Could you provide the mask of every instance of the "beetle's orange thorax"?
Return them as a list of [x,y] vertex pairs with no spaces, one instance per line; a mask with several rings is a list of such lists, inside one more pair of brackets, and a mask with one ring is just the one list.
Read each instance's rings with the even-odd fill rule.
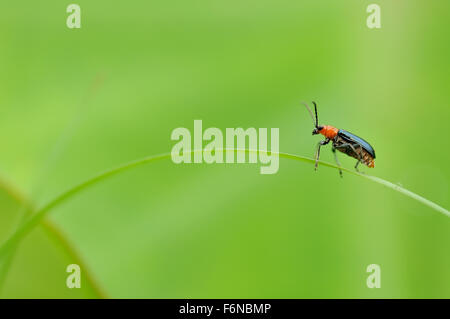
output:
[[337,135],[339,130],[332,126],[326,125],[318,132],[327,138],[330,139],[334,139]]

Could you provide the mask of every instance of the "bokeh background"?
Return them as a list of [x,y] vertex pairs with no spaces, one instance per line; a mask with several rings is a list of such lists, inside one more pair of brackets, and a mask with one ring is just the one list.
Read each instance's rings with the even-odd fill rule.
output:
[[[312,123],[300,101],[318,101],[320,122],[355,132],[370,142],[377,152],[376,169],[363,168],[366,172],[401,185],[449,208],[449,141],[450,1],[289,1],[285,0],[109,1],[76,1],[81,7],[82,29],[67,29],[67,1],[3,1],[0,6],[0,243],[7,239],[27,216],[27,207],[40,207],[62,192],[104,170],[143,156],[169,152],[174,144],[169,137],[175,127],[193,128],[194,119],[203,119],[203,127],[280,127],[280,151],[312,157],[319,136],[311,137]],[[347,174],[341,180],[336,170],[322,167],[315,173],[311,164],[282,159],[276,175],[259,175],[259,164],[221,165],[176,165],[168,160],[152,163],[119,175],[92,187],[51,212],[22,242],[0,277],[1,297],[124,298],[450,298],[450,222],[447,217],[407,197],[365,179]],[[82,270],[82,289],[66,288],[66,265],[78,263]],[[366,266],[373,263],[381,265],[381,289],[366,288]],[[380,4],[382,29],[368,29],[366,7],[372,3]],[[322,160],[333,162],[330,147],[322,151]],[[344,167],[352,168],[355,160],[339,156]]]

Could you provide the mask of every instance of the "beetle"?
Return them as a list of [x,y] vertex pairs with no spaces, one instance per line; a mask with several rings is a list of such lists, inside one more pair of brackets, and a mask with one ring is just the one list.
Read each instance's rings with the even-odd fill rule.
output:
[[322,134],[326,139],[321,141],[317,144],[317,148],[315,156],[315,170],[317,170],[321,146],[327,145],[331,140],[332,144],[332,151],[339,169],[340,176],[342,177],[342,173],[341,166],[336,153],[337,150],[350,156],[358,160],[355,166],[356,171],[359,173],[358,166],[361,162],[371,168],[374,168],[374,161],[376,157],[374,148],[365,140],[347,131],[328,125],[319,125],[318,122],[317,106],[315,102],[313,102],[315,113],[315,118],[312,112],[306,103],[303,103],[312,117],[315,128],[312,133],[312,135]]

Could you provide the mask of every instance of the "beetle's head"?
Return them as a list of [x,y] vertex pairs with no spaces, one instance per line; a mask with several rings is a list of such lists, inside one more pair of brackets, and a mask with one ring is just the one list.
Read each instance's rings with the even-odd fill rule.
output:
[[306,103],[303,103],[307,109],[310,114],[313,121],[313,124],[315,128],[312,133],[312,135],[318,135],[322,131],[324,127],[319,125],[318,124],[317,106],[315,102],[314,101],[312,102],[314,106],[315,116],[313,114],[310,108],[309,107]]
[[323,129],[325,127],[321,126],[318,126],[313,130],[312,135],[316,135],[320,134],[320,133]]

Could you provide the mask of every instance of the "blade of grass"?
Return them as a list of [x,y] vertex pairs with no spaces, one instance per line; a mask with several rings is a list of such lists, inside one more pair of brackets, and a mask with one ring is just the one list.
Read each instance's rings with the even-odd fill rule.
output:
[[[66,252],[75,263],[81,266],[88,282],[99,298],[104,299],[108,298],[108,296],[96,281],[89,268],[71,244],[62,233],[56,225],[49,220],[44,218],[41,222],[43,229],[47,234],[47,235],[60,243]],[[34,211],[34,206],[18,189],[0,179],[0,187],[17,202],[26,209],[24,217],[30,217],[30,213]],[[13,263],[17,246],[13,246],[0,262],[0,297],[2,294],[4,285],[12,263]]]
[[[56,198],[40,209],[23,224],[0,248],[0,257],[2,257],[15,245],[32,230],[36,227],[47,213],[82,191],[99,182],[115,175],[119,173],[142,165],[160,160],[171,158],[171,153],[163,154],[152,156],[130,162],[99,174],[81,183],[56,197]],[[437,204],[421,196],[394,184],[380,178],[360,173],[344,168],[341,169],[349,174],[366,178],[372,181],[399,192],[443,214],[450,218],[450,212]],[[311,163],[315,163],[314,159],[302,156],[285,153],[273,153],[278,155],[282,158]],[[259,150],[235,149],[223,149],[216,151],[231,152],[238,152],[253,153],[266,152]],[[338,169],[340,168],[335,165],[321,161],[318,163],[322,166]],[[202,152],[202,150],[193,150],[188,153]]]
[[[104,75],[99,72],[94,78],[79,102],[75,112],[66,125],[59,134],[56,139],[47,158],[45,160],[38,174],[30,193],[27,197],[28,199],[32,198],[34,202],[38,200],[37,199],[41,194],[43,187],[41,187],[44,181],[48,180],[51,173],[52,168],[64,152],[68,143],[73,137],[78,129],[84,118],[88,117],[87,110],[98,92],[104,81]],[[25,220],[32,211],[29,207],[23,205],[19,209],[18,215],[19,219],[17,228]],[[22,202],[22,204],[26,204],[28,202]]]
[[[85,109],[93,99],[99,90],[104,81],[104,74],[98,73],[91,84],[87,92],[80,102],[79,109],[76,116],[74,116],[59,136],[48,157],[46,160],[32,192],[34,199],[38,195],[37,190],[41,189],[38,185],[42,184],[49,172],[51,167],[57,160],[64,149],[68,141],[74,133],[76,128],[86,114]],[[4,179],[0,179],[0,187],[7,191],[20,205],[17,215],[18,217],[18,228],[34,210],[33,205],[30,204],[31,200],[25,200],[25,196],[23,196],[8,184],[4,183]],[[51,224],[51,222],[42,223],[48,234],[60,238],[63,245],[72,257],[80,262],[80,258],[76,255],[71,247],[59,233],[56,226]],[[11,249],[11,251],[0,264],[0,294],[15,253],[15,249]],[[101,298],[105,298],[105,295],[101,293],[101,289],[92,281],[91,284]],[[88,280],[93,279],[87,273]],[[28,195],[28,199],[32,197]]]
[[79,265],[83,272],[86,279],[90,286],[96,294],[98,298],[103,299],[109,298],[108,294],[105,291],[93,274],[92,269],[85,263],[85,259],[82,258],[80,254],[72,243],[68,239],[68,238],[57,225],[48,219],[44,219],[41,223],[45,231],[49,237],[60,243],[68,254],[75,264]]

